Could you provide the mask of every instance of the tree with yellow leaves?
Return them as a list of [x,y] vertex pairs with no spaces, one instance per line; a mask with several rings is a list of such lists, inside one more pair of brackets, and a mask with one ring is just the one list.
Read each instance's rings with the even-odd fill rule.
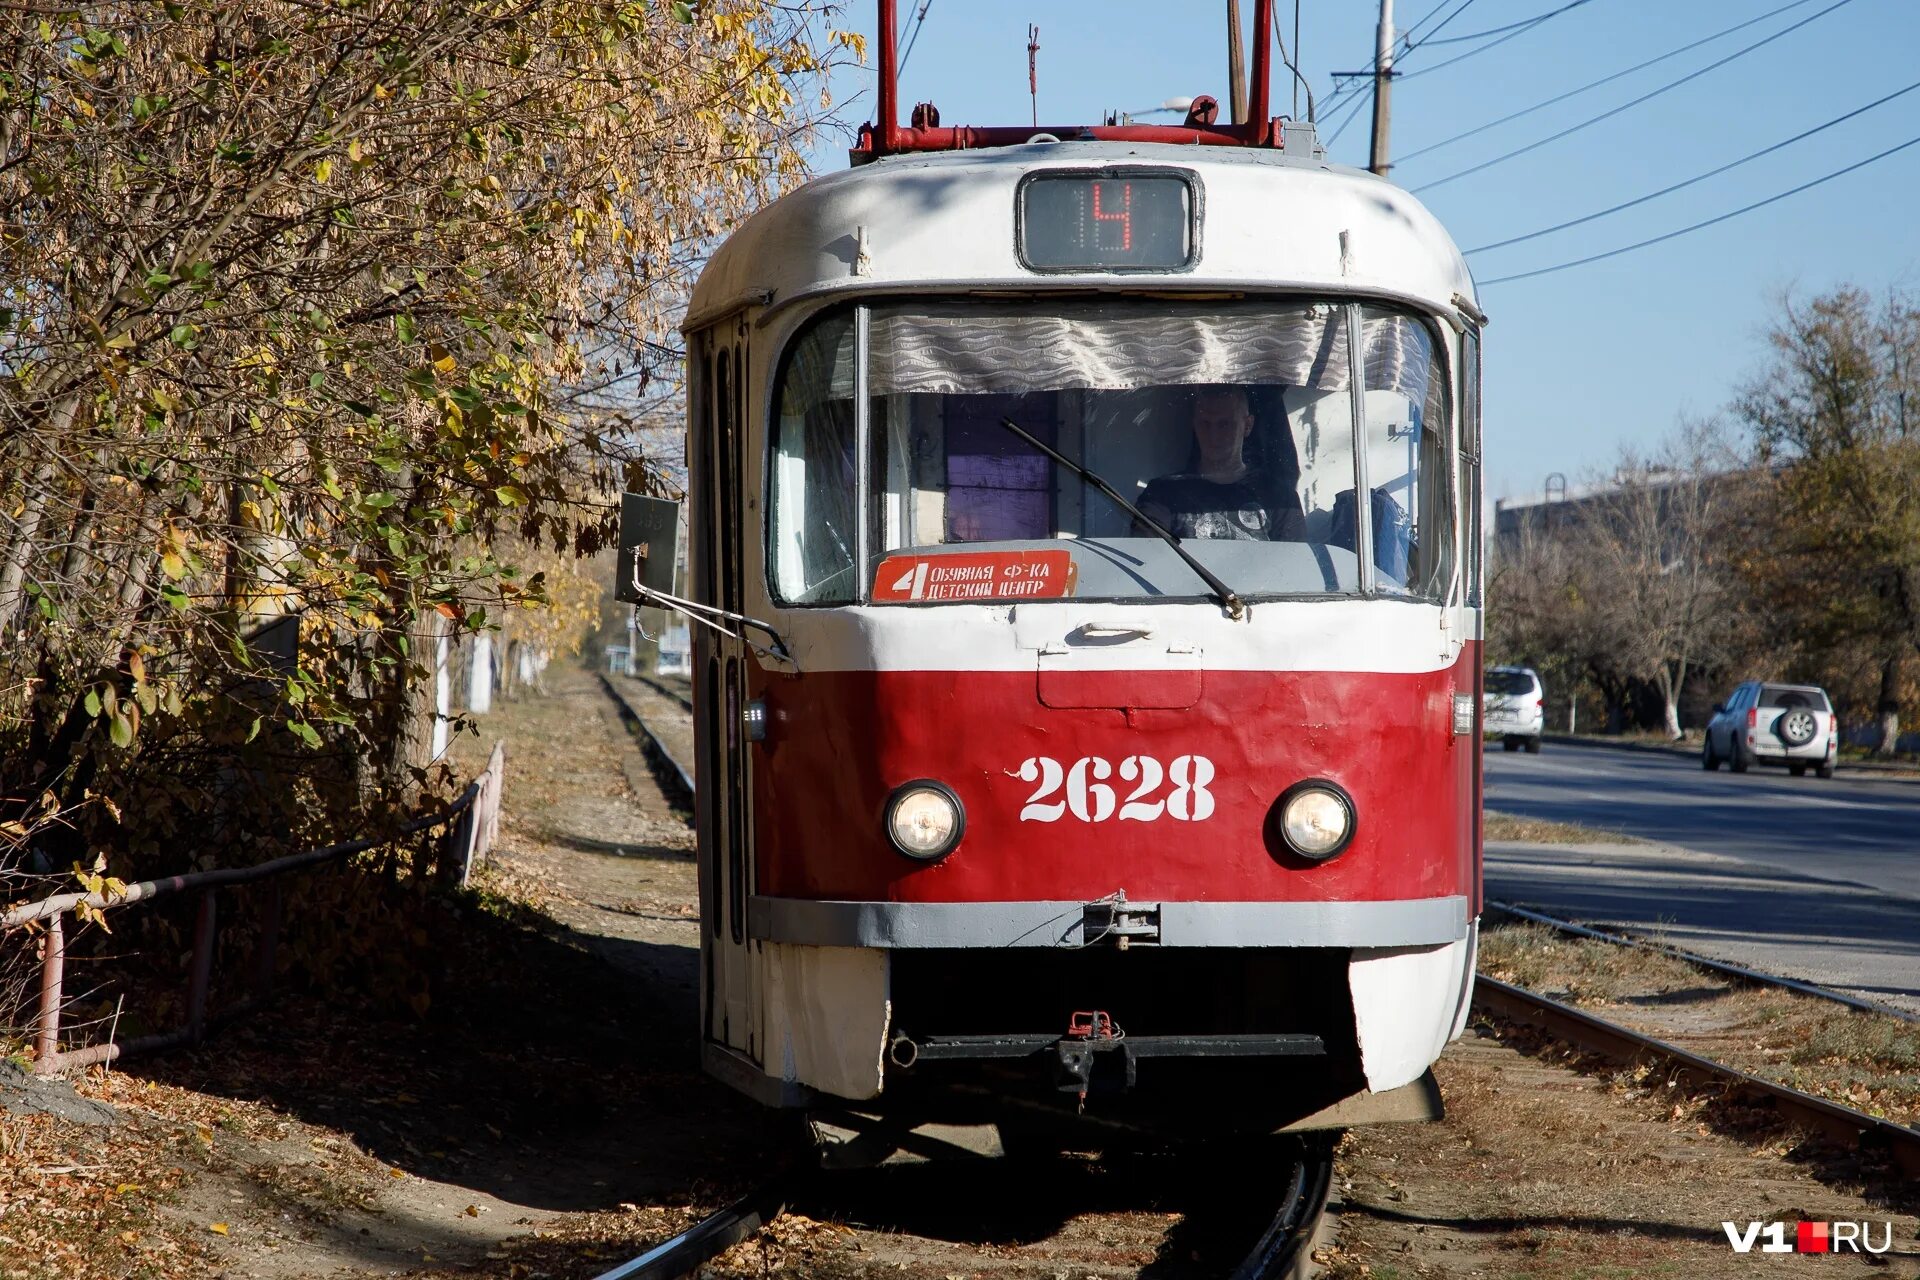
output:
[[[404,792],[424,765],[423,658],[449,628],[492,628],[507,608],[543,605],[552,579],[515,561],[516,548],[590,554],[609,539],[615,491],[648,481],[635,430],[649,400],[678,381],[676,325],[695,267],[717,235],[799,177],[830,62],[860,51],[820,7],[767,0],[81,0],[0,7],[0,798],[0,808],[51,792],[74,815],[94,796],[139,796],[145,848],[192,815],[198,845],[287,829],[288,775],[333,786],[337,813]],[[61,866],[95,837],[99,810],[57,828]]]

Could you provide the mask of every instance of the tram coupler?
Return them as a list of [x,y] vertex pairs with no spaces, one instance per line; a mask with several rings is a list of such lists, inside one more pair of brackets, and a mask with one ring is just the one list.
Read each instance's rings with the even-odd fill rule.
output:
[[1075,1094],[1082,1109],[1089,1092],[1114,1094],[1126,1092],[1136,1086],[1137,1072],[1134,1057],[1106,1011],[1077,1011],[1071,1014],[1067,1034],[1055,1044],[1055,1084],[1060,1091]]

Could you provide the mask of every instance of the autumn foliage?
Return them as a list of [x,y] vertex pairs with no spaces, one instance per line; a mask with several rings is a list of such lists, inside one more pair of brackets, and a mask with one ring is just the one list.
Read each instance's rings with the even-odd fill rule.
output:
[[63,872],[104,850],[125,874],[263,856],[420,801],[430,720],[420,702],[429,654],[447,632],[547,627],[555,599],[591,617],[591,594],[570,580],[572,559],[605,543],[618,489],[652,484],[645,429],[671,414],[679,367],[676,327],[694,269],[716,237],[798,176],[830,61],[859,51],[809,3],[532,0],[124,0],[0,7],[0,777],[0,876]]

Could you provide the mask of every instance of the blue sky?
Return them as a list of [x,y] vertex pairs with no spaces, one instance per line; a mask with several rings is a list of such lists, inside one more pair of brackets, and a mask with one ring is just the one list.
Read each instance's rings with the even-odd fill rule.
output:
[[[1623,446],[1650,448],[1682,417],[1719,412],[1765,357],[1764,332],[1782,289],[1804,295],[1840,284],[1920,287],[1920,145],[1846,176],[1717,226],[1601,263],[1482,289],[1488,313],[1486,405],[1489,498],[1536,493],[1549,471],[1580,477],[1611,466]],[[1531,153],[1420,193],[1465,249],[1533,231],[1642,195],[1766,147],[1920,80],[1920,0],[1848,0],[1832,13],[1650,101]],[[1734,33],[1495,129],[1479,127],[1501,116],[1784,6],[1789,0],[1590,0],[1499,45],[1423,76],[1416,73],[1488,42],[1436,43],[1541,16],[1565,0],[1395,0],[1402,28],[1434,12],[1422,31],[1437,41],[1404,56],[1394,98],[1393,152],[1401,156],[1470,129],[1474,135],[1398,166],[1391,178],[1413,190],[1618,106],[1820,12],[1836,0],[1809,0]],[[1039,107],[1043,122],[1097,122],[1105,110],[1151,107],[1171,96],[1226,92],[1225,6],[1218,3],[1046,3],[1041,0],[933,0],[902,81],[902,101],[934,100],[946,124],[1001,124],[1027,121],[1026,24],[1040,26]],[[1568,261],[1674,230],[1781,192],[1920,135],[1920,89],[1861,116],[1680,192],[1534,242],[1469,257],[1479,280]],[[1324,102],[1336,72],[1366,67],[1374,50],[1375,0],[1302,0],[1302,69]],[[872,70],[847,70],[834,87],[850,120],[872,116]],[[1366,106],[1330,149],[1340,163],[1366,164],[1370,107]],[[843,20],[872,35],[873,0],[852,0]],[[822,169],[844,167],[844,152],[831,140],[820,151]],[[1292,37],[1292,4],[1279,0],[1282,28]],[[1276,106],[1288,112],[1292,94],[1276,80]],[[1323,133],[1345,110],[1322,114]],[[899,0],[903,17],[921,0]]]

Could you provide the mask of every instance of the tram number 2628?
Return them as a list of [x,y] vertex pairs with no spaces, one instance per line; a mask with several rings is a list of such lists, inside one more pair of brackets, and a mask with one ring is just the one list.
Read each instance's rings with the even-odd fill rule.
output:
[[[1030,757],[1022,762],[1016,774],[1022,781],[1039,784],[1020,811],[1020,821],[1055,822],[1068,815],[1083,822],[1117,820],[1158,821],[1164,816],[1179,821],[1202,821],[1213,815],[1216,803],[1208,785],[1216,778],[1213,762],[1203,755],[1180,755],[1165,766],[1152,756],[1134,755],[1121,759],[1117,768],[1104,757],[1083,757],[1066,766],[1050,757]],[[1117,777],[1121,784],[1135,784],[1123,801],[1107,779]]]

